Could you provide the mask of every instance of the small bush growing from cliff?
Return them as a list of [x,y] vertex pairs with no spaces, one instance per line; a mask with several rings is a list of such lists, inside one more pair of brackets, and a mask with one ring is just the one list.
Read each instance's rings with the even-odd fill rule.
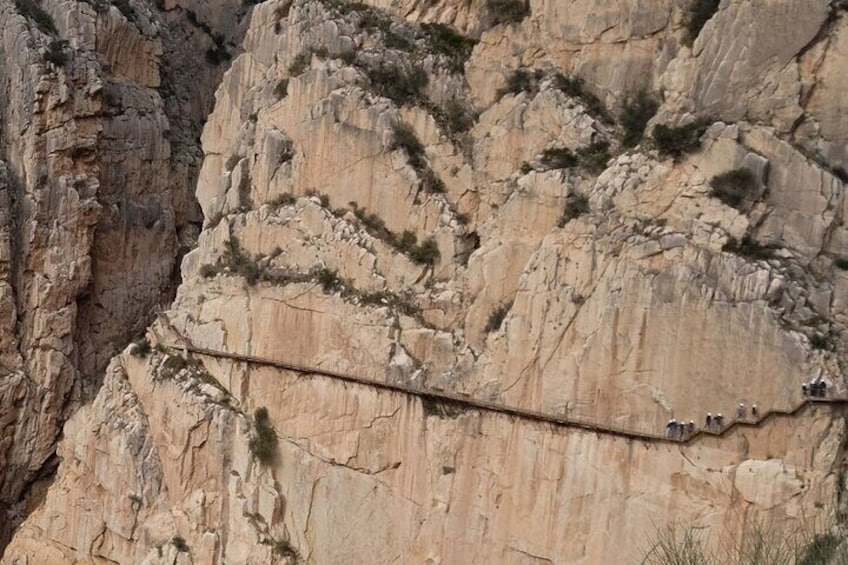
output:
[[440,256],[438,246],[434,238],[430,237],[423,241],[420,245],[413,248],[409,253],[409,255],[413,262],[424,265],[434,265]]
[[418,66],[407,69],[392,63],[384,63],[366,70],[372,88],[376,94],[390,99],[399,105],[414,105],[424,98],[424,90],[428,83],[428,76],[424,70]]
[[512,301],[501,305],[491,312],[484,330],[486,333],[490,333],[499,330],[503,322],[512,306]]
[[59,67],[64,66],[67,62],[68,56],[65,50],[69,42],[62,40],[53,40],[49,45],[47,50],[44,55],[44,61]]
[[270,417],[267,408],[263,407],[256,410],[254,414],[254,418],[255,436],[250,440],[249,445],[250,450],[254,457],[263,464],[270,464],[274,459],[276,455],[277,441],[277,436],[270,422]]
[[624,130],[624,135],[622,142],[625,147],[635,147],[641,140],[648,123],[656,113],[659,107],[659,103],[644,91],[640,91],[635,97],[628,99],[619,118],[619,120]]
[[555,147],[544,150],[540,158],[540,163],[545,170],[563,169],[573,167],[577,165],[578,161],[577,157],[568,148],[562,147]]
[[477,116],[474,111],[466,107],[461,101],[456,98],[450,99],[441,107],[431,103],[425,105],[432,116],[443,132],[447,135],[454,141],[462,141],[462,134],[466,133],[475,123]]
[[585,196],[578,193],[572,193],[567,196],[565,210],[558,223],[558,227],[563,227],[572,220],[590,212],[589,199]]
[[713,177],[710,182],[712,189],[711,194],[729,206],[737,208],[743,203],[745,199],[750,197],[752,192],[756,187],[757,182],[752,172],[746,168],[738,168]]
[[146,337],[138,340],[134,342],[133,347],[131,351],[131,355],[143,358],[150,354],[152,349],[150,344]]
[[417,243],[417,237],[415,233],[409,230],[405,230],[397,240],[395,247],[397,248],[397,250],[403,253],[407,253],[416,247]]
[[297,199],[293,194],[289,193],[282,193],[273,199],[268,203],[270,206],[275,207],[287,206],[292,205],[296,203]]
[[528,0],[487,0],[486,7],[493,25],[506,24],[517,24],[523,21],[531,12]]
[[693,0],[692,4],[689,9],[686,22],[686,33],[684,37],[684,43],[691,46],[708,20],[715,14],[719,7],[720,0]]
[[724,251],[731,252],[744,257],[754,260],[763,260],[772,258],[777,247],[772,245],[764,245],[749,236],[745,236],[741,241],[731,237],[724,245],[722,249]]
[[578,77],[567,77],[561,73],[556,73],[553,78],[553,86],[569,96],[581,99],[586,107],[589,113],[595,116],[605,123],[613,123],[612,117],[600,98],[590,91],[586,89],[584,80]]
[[190,552],[190,549],[186,541],[183,537],[179,536],[174,536],[171,541],[172,545],[176,548],[178,552]]
[[310,67],[312,55],[312,51],[307,49],[298,54],[293,60],[291,64],[289,65],[288,70],[289,75],[293,77],[301,75]]
[[701,137],[709,126],[710,120],[702,118],[689,124],[678,127],[672,127],[662,124],[656,126],[653,131],[653,140],[660,154],[671,156],[676,158],[686,153],[690,153],[699,149],[701,145]]
[[541,70],[517,69],[508,77],[506,85],[498,91],[497,95],[499,99],[508,94],[519,94],[526,91],[532,95],[538,92],[540,82],[544,77],[544,72]]
[[293,547],[289,541],[285,540],[275,540],[272,544],[274,554],[283,558],[290,558],[296,560],[296,561],[300,559],[300,553]]
[[199,275],[205,278],[212,278],[216,276],[221,270],[215,265],[209,264],[205,264],[200,267]]
[[478,41],[460,34],[449,27],[441,24],[423,24],[422,28],[428,35],[430,51],[435,54],[445,56],[450,62],[449,69],[454,72],[463,72],[466,61],[470,58],[473,49]]
[[421,174],[421,188],[427,193],[438,194],[442,194],[446,192],[446,185],[438,175],[428,166]]
[[580,165],[589,172],[594,174],[598,174],[605,170],[608,163],[612,156],[609,150],[609,143],[605,141],[592,143],[591,145],[578,149],[577,154]]
[[51,16],[34,0],[15,0],[15,6],[18,13],[29,20],[33,21],[36,25],[38,29],[47,34],[55,35],[57,30]]
[[341,287],[342,283],[342,279],[338,275],[337,271],[323,267],[318,272],[318,281],[321,285],[322,289],[325,293],[333,292]]
[[844,257],[839,257],[834,260],[834,266],[841,270],[848,270],[848,258]]
[[393,141],[389,150],[396,150],[401,149],[406,152],[409,164],[418,172],[423,171],[426,167],[424,147],[411,127],[403,123],[397,123],[393,129]]

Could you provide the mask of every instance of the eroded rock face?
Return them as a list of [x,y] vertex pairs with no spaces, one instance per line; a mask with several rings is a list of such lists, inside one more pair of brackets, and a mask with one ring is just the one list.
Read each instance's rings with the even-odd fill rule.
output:
[[[239,55],[224,74],[202,136],[204,156],[196,191],[204,228],[181,264],[182,282],[174,302],[148,335],[153,342],[251,356],[451,394],[581,422],[599,432],[552,427],[474,410],[456,413],[405,395],[201,355],[182,362],[176,352],[125,353],[113,360],[97,399],[67,423],[57,481],[9,546],[3,562],[43,559],[160,562],[498,562],[637,563],[648,525],[683,523],[742,532],[744,515],[788,526],[837,503],[837,473],[843,458],[844,416],[840,407],[815,406],[683,446],[655,441],[670,418],[700,424],[708,411],[732,420],[738,403],[790,413],[803,403],[799,383],[821,377],[843,392],[848,277],[840,267],[846,244],[844,180],[840,178],[838,99],[816,93],[835,87],[843,11],[823,1],[803,8],[778,2],[723,3],[690,48],[682,45],[684,13],[670,2],[531,2],[527,19],[494,25],[482,2],[373,2],[386,13],[329,1],[271,0],[254,7]],[[707,111],[715,118],[696,151],[672,159],[645,145],[624,151],[618,129],[597,105],[621,106],[629,94],[656,84],[667,92],[654,123],[684,123]],[[264,406],[279,438],[277,459],[263,466],[251,455],[252,414]],[[177,165],[167,146],[140,142],[130,157],[169,165],[187,178],[195,163],[183,128]],[[714,176],[746,169],[747,193],[735,204],[713,193]],[[109,199],[120,193],[106,191],[88,237],[110,249]],[[447,23],[480,40],[445,49],[430,22]],[[171,116],[179,105],[139,95],[146,125]],[[149,95],[156,79],[145,64],[129,75]],[[116,143],[104,157],[114,180],[124,173]],[[172,199],[169,236],[189,207]],[[114,118],[104,132],[149,131]],[[102,275],[105,286],[132,274],[110,266]],[[153,203],[129,209],[140,222],[156,215]],[[164,3],[169,18],[202,6]],[[155,176],[147,189],[132,182],[135,197],[160,190]],[[558,73],[585,78],[583,96]],[[12,327],[20,310],[9,310],[4,323]],[[644,435],[642,440],[615,435],[611,430]],[[785,26],[786,38],[762,39]],[[77,325],[79,336],[104,335]],[[140,300],[131,292],[113,302]]]
[[[3,156],[2,195],[3,265],[3,327],[0,396],[4,434],[0,447],[0,545],[31,504],[19,501],[40,489],[31,485],[55,470],[55,441],[66,418],[83,399],[95,396],[108,360],[149,323],[156,307],[169,301],[179,240],[190,244],[190,220],[200,221],[189,198],[199,166],[197,143],[183,123],[171,124],[166,104],[187,110],[199,106],[198,120],[208,108],[184,95],[202,91],[205,85],[190,82],[176,89],[184,98],[162,93],[162,70],[173,57],[164,56],[158,14],[142,3],[123,3],[120,10],[109,3],[62,1],[42,3],[43,16],[24,18],[13,3],[4,4],[1,14],[3,67],[2,126]],[[171,134],[177,141],[172,151]]]

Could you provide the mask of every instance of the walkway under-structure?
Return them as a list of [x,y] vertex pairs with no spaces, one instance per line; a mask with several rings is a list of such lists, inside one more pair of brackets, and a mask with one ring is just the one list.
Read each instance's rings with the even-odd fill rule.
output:
[[808,397],[789,409],[773,409],[764,411],[758,418],[736,419],[717,430],[698,429],[694,432],[676,438],[663,435],[628,430],[511,406],[487,401],[474,397],[441,390],[426,389],[336,372],[327,369],[303,366],[269,358],[210,349],[194,346],[183,336],[176,334],[184,341],[180,346],[159,341],[161,346],[174,351],[285,370],[309,377],[323,377],[383,390],[414,396],[424,400],[458,408],[498,414],[524,420],[548,424],[558,427],[571,428],[628,439],[654,443],[689,444],[705,437],[721,437],[737,427],[760,427],[777,417],[791,417],[812,406],[848,404],[848,396]]

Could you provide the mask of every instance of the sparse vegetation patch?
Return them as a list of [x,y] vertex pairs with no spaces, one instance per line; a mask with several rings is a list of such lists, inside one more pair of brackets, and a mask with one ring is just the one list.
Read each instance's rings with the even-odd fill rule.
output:
[[671,156],[677,158],[684,154],[696,151],[701,147],[701,137],[704,133],[710,124],[711,120],[705,118],[701,118],[689,124],[678,127],[672,127],[662,124],[656,126],[653,131],[653,140],[660,154]]
[[568,195],[564,212],[558,223],[558,227],[563,227],[572,220],[590,212],[590,207],[588,198],[584,195],[574,192]]
[[62,67],[67,63],[68,57],[66,50],[68,42],[64,40],[60,40],[56,39],[51,41],[44,55],[44,60],[58,67]]
[[578,149],[577,154],[580,165],[587,171],[593,174],[598,174],[604,171],[608,163],[612,156],[609,150],[609,143],[605,141],[599,141],[582,148]]
[[487,0],[486,5],[492,25],[507,24],[511,25],[521,23],[531,12],[528,0]]
[[251,452],[255,458],[265,465],[272,463],[276,456],[277,443],[278,441],[275,431],[270,421],[270,417],[267,408],[261,407],[254,412],[254,427],[255,435],[250,439],[249,446]]
[[370,82],[371,89],[378,95],[390,99],[400,106],[405,105],[415,105],[424,99],[424,90],[428,83],[428,76],[422,68],[416,66],[408,69],[394,63],[383,63],[365,70]]
[[763,260],[772,258],[777,247],[773,245],[764,245],[749,236],[745,236],[741,241],[731,238],[723,245],[723,251],[731,252],[744,257],[754,260]]
[[484,330],[486,333],[490,333],[499,330],[503,322],[512,306],[512,301],[501,305],[491,312]]
[[712,189],[711,194],[729,206],[737,208],[747,199],[751,198],[752,193],[756,187],[757,182],[752,172],[746,168],[738,168],[713,177],[710,182]]
[[624,130],[624,134],[622,142],[625,147],[635,147],[641,141],[648,123],[656,113],[659,107],[659,103],[644,91],[640,91],[635,97],[628,99],[620,116],[619,120]]
[[41,6],[36,0],[14,0],[16,11],[25,18],[35,23],[37,28],[46,34],[54,35],[57,33],[57,29],[51,16]]
[[461,34],[447,26],[440,24],[425,24],[421,27],[427,34],[429,39],[428,46],[430,51],[435,54],[444,56],[448,59],[450,70],[454,72],[462,72],[466,61],[468,60],[477,41]]
[[554,87],[571,97],[581,99],[585,105],[589,113],[606,123],[611,124],[614,120],[605,106],[598,96],[586,89],[584,80],[578,77],[568,77],[560,73],[556,73],[553,78],[553,83]]
[[545,150],[542,154],[539,161],[542,167],[546,170],[564,169],[576,166],[578,162],[577,156],[570,150],[564,147],[554,147]]

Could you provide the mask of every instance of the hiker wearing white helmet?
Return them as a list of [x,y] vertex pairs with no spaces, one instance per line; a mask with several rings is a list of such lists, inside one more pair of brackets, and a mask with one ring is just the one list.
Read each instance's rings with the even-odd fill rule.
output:
[[745,418],[745,408],[744,403],[740,403],[737,409],[737,413],[736,416],[738,420],[741,420]]

